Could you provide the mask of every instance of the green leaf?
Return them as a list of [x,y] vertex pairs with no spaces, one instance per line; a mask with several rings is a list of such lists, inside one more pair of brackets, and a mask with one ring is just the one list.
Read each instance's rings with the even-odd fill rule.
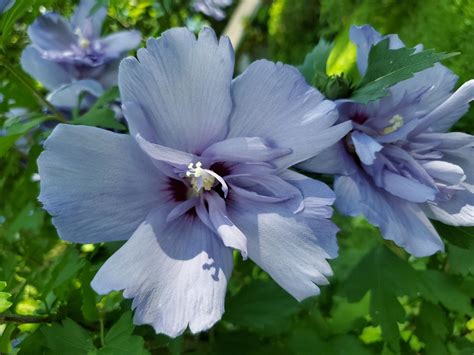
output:
[[98,109],[114,101],[119,98],[120,94],[119,90],[117,86],[114,86],[103,93],[96,101],[93,105],[91,109],[92,110]]
[[[5,311],[6,310],[11,307],[12,303],[9,301],[8,300],[11,296],[11,294],[6,292],[0,292],[0,313]],[[0,291],[3,291],[5,288],[7,284],[7,283],[3,281],[0,281]]]
[[333,44],[323,39],[321,39],[311,52],[307,54],[302,65],[298,66],[298,69],[305,78],[308,83],[313,84],[314,76],[318,73],[326,76],[326,67],[329,56],[333,47]]
[[449,331],[447,327],[448,323],[448,319],[445,313],[440,307],[429,302],[423,302],[418,316],[415,323],[415,331],[417,335],[425,344],[426,353],[436,355],[447,355],[448,351],[445,344]]
[[99,321],[99,313],[97,308],[97,304],[98,298],[97,294],[90,285],[96,271],[92,270],[91,269],[89,264],[82,273],[80,278],[81,284],[82,305],[81,307],[82,313],[85,319],[89,321]]
[[388,88],[399,82],[413,77],[415,73],[431,67],[436,63],[440,61],[457,55],[459,53],[436,53],[433,49],[425,50],[415,53],[416,48],[411,48],[389,49],[389,39],[387,38],[371,48],[369,55],[367,71],[365,75],[352,94],[351,99],[357,102],[365,104],[369,102],[389,95]]
[[62,325],[55,323],[50,327],[44,327],[40,329],[45,338],[47,346],[54,354],[75,355],[83,355],[96,349],[90,336],[89,333],[72,320],[69,318],[63,321]]
[[18,135],[14,135],[4,136],[0,137],[0,157],[4,156],[8,151],[11,147],[13,147],[17,140],[23,135],[20,134],[16,134]]
[[374,323],[380,325],[382,329],[383,338],[388,342],[393,350],[398,351],[399,347],[400,335],[399,329],[397,323],[405,321],[405,312],[397,297],[404,295],[415,295],[417,290],[416,286],[419,282],[419,277],[414,269],[407,263],[398,257],[385,246],[377,246],[365,257],[359,263],[348,276],[343,285],[343,290],[350,301],[358,301],[369,291],[371,292],[370,307],[370,315],[372,316]]
[[93,126],[111,129],[122,130],[126,130],[126,127],[123,125],[116,119],[115,114],[111,109],[107,108],[102,108],[89,111],[80,117],[71,121],[71,124]]
[[246,327],[258,331],[273,331],[281,329],[287,324],[289,317],[295,314],[299,311],[299,305],[297,301],[272,281],[255,281],[245,286],[234,297],[229,297],[225,307],[224,320],[232,323],[235,325]]
[[104,355],[139,355],[150,354],[144,347],[144,341],[142,337],[136,335],[132,335],[134,328],[132,320],[132,313],[129,311],[122,315],[120,319],[115,323],[105,336],[104,343],[104,347],[98,350],[97,354]]

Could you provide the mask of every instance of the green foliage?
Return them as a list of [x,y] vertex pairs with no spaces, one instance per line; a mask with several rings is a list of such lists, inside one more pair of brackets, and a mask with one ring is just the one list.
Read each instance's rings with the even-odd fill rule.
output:
[[[334,217],[341,230],[339,236],[340,256],[331,262],[334,272],[329,285],[321,287],[321,294],[299,304],[250,261],[237,261],[230,283],[223,320],[212,329],[199,335],[186,333],[174,340],[155,334],[150,326],[133,326],[130,300],[124,300],[120,291],[101,297],[90,286],[90,281],[103,263],[122,244],[76,245],[61,241],[49,218],[37,200],[39,189],[36,160],[42,149],[41,145],[59,118],[46,113],[36,95],[45,96],[45,89],[27,77],[24,84],[2,66],[0,73],[0,125],[6,135],[0,138],[0,314],[0,352],[24,354],[145,354],[149,353],[246,354],[472,354],[474,350],[474,257],[474,230],[436,225],[447,245],[447,252],[427,258],[413,259],[391,243],[382,244],[380,233],[361,218]],[[353,71],[355,50],[348,40],[347,31],[351,23],[370,23],[385,33],[398,32],[410,47],[422,41],[429,48],[464,53],[445,62],[465,81],[471,76],[474,50],[470,36],[474,27],[474,8],[471,0],[384,1],[366,0],[310,0],[300,1],[263,1],[257,15],[246,22],[246,36],[237,53],[237,64],[256,56],[293,63],[304,62],[300,69],[308,81],[327,93],[340,90],[341,71],[358,80]],[[104,28],[105,33],[135,27],[141,31],[144,37],[157,36],[169,27],[187,23],[197,29],[209,22],[220,32],[226,25],[192,13],[189,1],[146,1],[108,0],[109,12]],[[0,17],[0,58],[21,74],[18,58],[27,43],[26,28],[40,12],[40,6],[69,16],[78,1],[42,0],[17,0],[17,5]],[[403,60],[392,65],[390,74],[385,73],[388,66],[370,68],[360,89],[365,96],[388,86],[420,68],[419,62],[413,70],[415,54],[407,50],[396,52]],[[87,113],[76,111],[71,123],[92,125],[124,132],[127,128],[116,119],[112,108],[118,96],[116,88],[105,93]],[[434,52],[422,52],[423,65],[442,58]],[[10,109],[22,107],[29,111],[19,117],[11,117]],[[457,126],[462,130],[474,132],[471,122]],[[324,41],[314,47],[321,37],[333,40],[334,48]],[[386,59],[387,47],[380,47],[377,55]],[[382,74],[387,74],[383,81],[375,79]]]
[[449,58],[457,54],[436,53],[432,50],[423,50],[415,53],[415,48],[411,48],[389,49],[389,39],[387,38],[372,47],[369,54],[368,65],[366,73],[351,95],[351,99],[364,104],[382,97],[389,95],[388,88],[399,82],[413,77],[415,73],[431,67],[436,63],[444,59]]

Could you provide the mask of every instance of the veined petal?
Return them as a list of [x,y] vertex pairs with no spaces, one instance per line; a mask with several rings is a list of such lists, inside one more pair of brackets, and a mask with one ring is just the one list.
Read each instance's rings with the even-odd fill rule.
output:
[[392,172],[387,170],[383,174],[383,186],[385,190],[396,196],[409,201],[421,203],[429,200],[434,201],[437,191],[437,190],[431,187],[411,179]]
[[235,199],[232,204],[228,207],[229,217],[244,234],[247,238],[247,244],[248,256],[265,271],[283,288],[299,301],[311,296],[319,294],[319,285],[328,284],[327,277],[333,275],[327,259],[337,256],[336,234],[338,229],[330,220],[305,218],[298,214],[294,214],[283,204],[270,204],[256,203],[246,200]]
[[225,247],[217,236],[195,217],[183,217],[171,223],[166,223],[167,209],[160,208],[150,214],[146,222],[142,223],[130,240],[103,265],[92,282],[92,286],[99,294],[105,294],[113,290],[124,290],[124,297],[133,299],[133,306],[135,310],[134,323],[152,325],[157,333],[162,333],[172,337],[182,334],[189,325],[191,332],[195,333],[206,330],[221,318],[224,311],[224,301],[227,283],[232,271],[232,249]]
[[406,201],[391,195],[383,190],[372,185],[361,172],[350,176],[341,176],[336,178],[334,188],[337,197],[335,203],[338,210],[343,214],[353,216],[364,215],[371,224],[379,227],[384,238],[393,241],[412,255],[419,257],[428,256],[445,249],[443,243],[435,229],[421,209],[418,204]]
[[62,239],[82,243],[94,243],[128,239],[154,206],[163,204],[162,177],[154,167],[148,157],[141,152],[136,143],[130,136],[117,134],[93,127],[62,125],[56,127],[45,143],[45,150],[38,159],[41,188],[39,199],[43,204],[45,209],[53,216],[53,221]]
[[338,114],[334,103],[327,100],[316,90],[308,85],[302,75],[294,67],[262,60],[253,63],[239,76],[232,82],[232,93],[234,101],[234,108],[231,115],[229,137],[240,137],[257,136],[263,138],[275,147],[292,149],[292,153],[274,160],[278,167],[285,168],[312,157],[341,139],[351,129],[351,122],[346,122],[332,127],[338,118]]
[[247,239],[240,229],[234,225],[227,215],[226,205],[223,199],[214,192],[212,190],[210,193],[206,193],[205,196],[208,206],[209,219],[215,230],[222,240],[225,246],[235,249],[240,251],[245,260],[247,257]]
[[291,153],[291,149],[285,148],[271,148],[264,139],[257,137],[236,137],[215,143],[206,149],[201,155],[215,161],[240,162],[246,163],[253,162],[263,162],[272,160]]
[[[230,89],[234,62],[233,50],[227,37],[222,37],[218,43],[214,31],[208,28],[202,30],[197,41],[192,32],[184,28],[176,28],[164,32],[160,38],[147,40],[147,49],[138,50],[138,59],[128,58],[122,61],[119,72],[119,85],[123,102],[136,102],[145,113],[154,129],[157,139],[154,143],[195,154],[199,154],[211,144],[224,139],[228,128],[228,117],[232,108]],[[129,122],[133,117],[126,117]],[[140,132],[144,137],[146,132]]]
[[342,141],[339,142],[324,150],[316,156],[297,165],[297,167],[305,171],[326,174],[338,174],[343,175],[350,174],[357,169],[353,157],[349,155]]
[[427,211],[429,217],[449,225],[460,226],[474,226],[474,190],[471,191],[467,189],[461,191],[457,191],[449,200],[445,201],[431,202],[427,204],[425,211]]
[[175,167],[185,167],[195,159],[193,155],[188,153],[173,149],[160,145],[151,143],[147,141],[139,134],[137,134],[136,139],[141,149],[151,158],[158,161],[171,165]]
[[425,131],[435,131],[442,132],[446,131],[464,115],[469,110],[469,104],[474,98],[474,80],[470,80],[465,83],[455,92],[430,113],[423,118],[415,129],[408,136],[413,137]]

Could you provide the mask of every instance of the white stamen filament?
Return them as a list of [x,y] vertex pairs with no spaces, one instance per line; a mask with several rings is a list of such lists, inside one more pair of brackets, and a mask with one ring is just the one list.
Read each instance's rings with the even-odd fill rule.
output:
[[389,121],[389,122],[391,125],[387,127],[383,130],[383,134],[385,134],[386,135],[396,131],[404,125],[404,119],[401,115],[397,114],[396,113]]
[[202,163],[198,161],[196,164],[190,163],[186,172],[186,177],[190,178],[191,184],[194,190],[198,193],[203,189],[206,191],[210,191],[214,187],[216,180],[221,184],[221,187],[225,198],[228,192],[228,187],[224,179],[220,176],[211,170],[202,168]]

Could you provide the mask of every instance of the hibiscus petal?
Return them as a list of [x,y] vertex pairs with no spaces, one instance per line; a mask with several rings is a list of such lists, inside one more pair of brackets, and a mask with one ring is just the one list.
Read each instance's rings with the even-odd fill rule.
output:
[[346,122],[332,127],[338,118],[338,114],[334,103],[323,99],[323,95],[307,84],[302,75],[293,67],[280,63],[276,64],[265,60],[261,60],[253,63],[239,76],[232,82],[232,91],[234,102],[234,109],[231,114],[229,137],[240,137],[257,136],[266,139],[272,146],[282,148],[290,148],[292,153],[277,159],[274,163],[283,169],[312,157],[341,139],[351,129],[351,122]]
[[224,301],[227,283],[232,271],[232,249],[225,247],[217,236],[201,223],[199,219],[190,216],[179,219],[172,223],[166,224],[166,209],[156,209],[137,230],[126,244],[107,260],[92,281],[92,287],[100,294],[105,294],[113,290],[124,290],[124,297],[133,299],[133,307],[135,311],[134,323],[152,325],[157,333],[162,333],[172,337],[182,334],[189,325],[192,333],[207,330],[220,319],[224,311]]
[[[94,100],[102,95],[104,91],[100,83],[93,80],[79,80],[68,84],[64,84],[49,94],[47,98],[49,102],[59,108],[70,109],[77,107],[81,95],[86,93],[94,98]],[[86,108],[91,105],[87,98],[83,98],[81,102],[81,108]]]
[[247,257],[247,241],[245,236],[239,228],[234,225],[227,215],[226,205],[222,198],[214,192],[211,192],[204,195],[208,205],[209,219],[215,230],[222,240],[225,246],[235,249],[240,251],[245,260]]
[[[153,126],[157,139],[154,143],[195,154],[200,153],[211,144],[225,138],[228,125],[228,117],[232,108],[230,85],[233,73],[234,57],[232,48],[228,39],[224,36],[218,43],[214,31],[208,28],[202,30],[197,41],[192,32],[187,29],[181,28],[165,31],[160,38],[147,40],[147,49],[139,49],[138,58],[127,58],[122,61],[119,72],[119,84],[122,100],[126,102],[130,101],[139,104]],[[125,117],[130,121],[134,117]],[[140,132],[145,137],[147,132]]]
[[37,49],[30,45],[26,47],[21,56],[21,65],[24,71],[40,82],[41,82],[44,87],[49,90],[53,90],[64,84],[69,83],[73,80],[73,76],[62,68],[59,64],[43,59]]
[[358,173],[351,176],[336,177],[334,187],[337,198],[335,203],[338,210],[343,214],[353,216],[364,215],[371,224],[379,227],[384,238],[393,241],[412,255],[419,257],[428,256],[445,249],[443,243],[435,229],[418,205],[398,198],[372,185],[362,173]]
[[140,44],[141,40],[141,36],[140,32],[136,31],[119,31],[121,32],[116,32],[101,39],[100,41],[103,45],[103,49],[107,56],[112,57],[118,57],[127,52],[135,48]]
[[66,51],[71,51],[71,44],[78,42],[77,41],[77,36],[74,32],[70,24],[61,16],[55,13],[47,13],[37,18],[28,28],[28,34],[34,46],[41,50]]
[[45,143],[45,150],[38,159],[41,188],[40,200],[46,209],[53,217],[53,221],[62,239],[82,243],[93,243],[128,239],[153,207],[162,202],[163,197],[161,176],[148,159],[140,150],[131,136],[112,133],[98,128],[82,126],[58,125]]
[[458,191],[447,201],[442,201],[434,203],[430,203],[426,206],[430,209],[429,217],[450,225],[459,226],[474,226],[474,191],[466,190],[462,191]]
[[372,165],[376,157],[376,153],[382,150],[384,147],[375,140],[369,136],[364,133],[359,132],[355,131],[351,134],[351,138],[358,156],[362,162],[366,165]]
[[296,167],[306,171],[325,174],[349,174],[355,171],[356,167],[353,157],[349,155],[342,141],[339,142],[324,150],[316,156],[297,165]]
[[304,218],[300,215],[291,213],[284,204],[269,204],[255,203],[237,198],[233,200],[232,204],[228,207],[229,217],[247,237],[247,244],[248,256],[274,279],[277,283],[298,300],[319,294],[319,285],[324,285],[328,283],[327,277],[333,275],[330,266],[326,260],[337,256],[337,245],[335,236],[338,229],[331,221],[323,219]]
[[206,149],[201,155],[214,161],[229,162],[243,162],[247,163],[252,162],[262,162],[269,161],[274,159],[291,153],[291,149],[281,148],[271,148],[264,139],[257,137],[236,137],[215,143]]
[[438,191],[436,189],[414,180],[400,175],[387,170],[383,172],[383,188],[392,194],[408,201],[417,202],[425,202],[429,200],[433,201]]
[[81,29],[83,35],[89,38],[96,38],[100,36],[102,25],[104,20],[107,15],[107,7],[101,6],[95,10],[95,11],[92,15],[92,9],[96,6],[97,2],[96,0],[81,0],[78,6],[77,6],[71,19],[71,24],[76,28]]

